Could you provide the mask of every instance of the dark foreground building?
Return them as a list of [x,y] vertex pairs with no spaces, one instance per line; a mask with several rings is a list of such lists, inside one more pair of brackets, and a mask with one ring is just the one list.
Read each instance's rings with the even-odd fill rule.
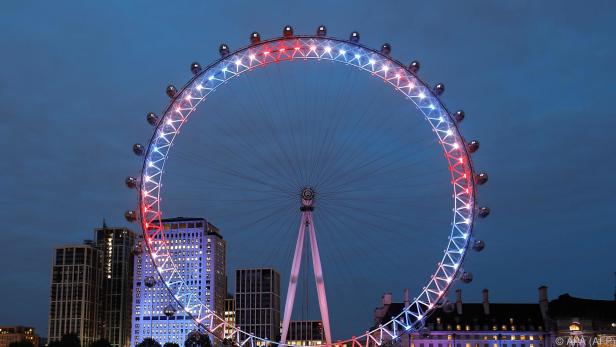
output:
[[235,302],[236,326],[257,336],[277,341],[280,339],[280,276],[278,272],[270,268],[258,268],[254,269],[242,269],[236,270],[236,285]]
[[[556,300],[548,301],[547,287],[543,286],[539,288],[538,303],[493,303],[489,301],[489,293],[487,289],[483,289],[483,299],[481,303],[463,303],[461,290],[456,290],[456,300],[446,307],[436,309],[426,321],[425,327],[422,331],[404,335],[394,343],[404,347],[544,347],[551,346],[584,347],[595,346],[599,347],[616,346],[616,300],[595,300],[574,298],[567,294],[562,295]],[[408,302],[393,303],[389,292],[382,297],[382,306],[375,309],[374,322],[376,326],[387,321],[401,312]]]

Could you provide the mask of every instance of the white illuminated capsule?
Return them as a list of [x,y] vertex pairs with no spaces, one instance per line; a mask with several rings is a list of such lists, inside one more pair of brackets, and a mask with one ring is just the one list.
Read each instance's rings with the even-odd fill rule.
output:
[[252,44],[256,44],[260,42],[261,41],[260,34],[256,31],[252,33],[250,37],[250,41]]
[[219,47],[219,52],[222,57],[225,57],[229,55],[230,51],[228,45],[223,43]]
[[359,42],[360,37],[359,32],[355,31],[353,31],[350,36],[349,41],[355,43]]
[[190,67],[190,69],[193,74],[193,75],[197,75],[201,70],[201,65],[197,62],[193,62]]
[[326,36],[327,32],[327,30],[325,26],[324,25],[320,25],[317,29],[316,35],[321,37]]

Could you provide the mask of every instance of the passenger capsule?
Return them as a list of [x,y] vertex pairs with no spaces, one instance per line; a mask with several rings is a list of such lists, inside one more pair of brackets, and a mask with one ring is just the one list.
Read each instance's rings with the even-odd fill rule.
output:
[[481,252],[485,247],[485,242],[482,240],[475,240],[473,243],[472,247],[474,251]]
[[486,218],[490,213],[491,212],[489,208],[487,207],[480,207],[478,210],[478,216],[481,218]]
[[260,35],[259,33],[255,31],[256,32],[252,32],[250,36],[250,40],[251,44],[255,44],[260,43],[261,39]]
[[283,30],[283,36],[286,37],[292,37],[293,35],[293,30],[292,26],[288,25],[286,25]]
[[473,278],[473,274],[465,271],[466,272],[463,272],[460,278],[460,279],[462,282],[467,284],[472,282]]
[[475,140],[473,140],[467,144],[467,148],[470,153],[474,153],[479,149],[480,145],[479,141]]
[[411,62],[409,66],[409,70],[414,74],[418,72],[420,68],[420,63],[417,61],[415,60]]
[[177,93],[177,89],[172,85],[168,85],[166,89],[166,93],[170,98],[174,98],[175,97]]
[[219,46],[219,52],[221,56],[221,57],[225,57],[229,55],[230,51],[230,50],[227,44],[224,43]]
[[191,72],[195,75],[199,74],[199,73],[201,70],[202,69],[200,64],[197,62],[193,62],[190,67]]
[[381,52],[382,54],[389,55],[391,52],[391,45],[388,43],[384,43],[381,47],[380,53]]
[[451,313],[453,312],[455,307],[453,303],[449,302],[442,306],[444,307],[442,308],[445,313]]
[[156,279],[152,276],[147,276],[144,280],[144,282],[145,286],[149,288],[153,288],[156,284]]
[[488,180],[488,174],[484,172],[481,173],[475,176],[475,182],[480,185],[481,185],[485,184]]
[[350,35],[349,41],[355,43],[359,42],[360,38],[360,35],[358,31],[353,31]]
[[135,222],[137,219],[137,215],[135,211],[131,210],[127,211],[126,211],[124,215],[125,219],[129,222]]
[[154,126],[156,126],[157,125],[159,120],[158,116],[156,116],[156,114],[152,112],[149,112],[146,117],[147,122],[151,125]]
[[459,123],[463,121],[465,117],[465,112],[462,110],[457,110],[454,115],[454,119],[455,119],[457,123]]
[[325,26],[324,25],[320,25],[317,29],[316,35],[321,37],[326,36],[327,32],[327,30]]
[[137,143],[133,145],[132,149],[135,155],[136,154],[138,156],[142,156],[144,153],[144,149],[143,145]]
[[128,188],[133,189],[137,187],[138,183],[138,182],[137,178],[130,176],[125,178],[125,183]]
[[439,96],[443,94],[445,90],[445,88],[444,84],[440,83],[436,84],[433,90],[436,95]]

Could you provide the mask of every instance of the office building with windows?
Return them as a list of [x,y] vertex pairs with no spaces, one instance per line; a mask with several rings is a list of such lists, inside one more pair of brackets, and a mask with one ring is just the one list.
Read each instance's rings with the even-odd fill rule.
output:
[[236,325],[246,332],[248,332],[260,337],[272,340],[279,341],[280,337],[280,276],[278,272],[271,268],[257,268],[255,269],[238,269],[235,274],[236,278],[235,283],[236,287],[235,300]]
[[100,337],[101,325],[100,319],[102,306],[101,298],[102,290],[102,263],[103,255],[101,250],[95,246],[94,241],[86,241],[81,245],[69,245],[55,248],[52,260],[50,301],[50,308],[48,324],[48,342],[59,341],[64,334],[71,333],[77,333],[83,346],[88,346]]
[[100,336],[109,341],[112,347],[128,347],[130,342],[132,296],[133,274],[133,251],[135,247],[135,233],[125,228],[109,228],[104,223],[103,227],[95,230],[96,245],[102,252],[102,292],[101,299],[103,309],[101,313]]
[[291,345],[306,346],[317,346],[325,343],[323,325],[321,320],[297,320],[295,321],[290,321],[287,343]]
[[[224,303],[226,296],[226,245],[217,228],[202,218],[185,218],[162,219],[164,235],[173,258],[176,263],[182,266],[178,268],[190,290],[199,293],[200,300],[207,305],[220,316],[224,316]],[[145,250],[144,241],[140,238],[139,242],[143,251],[136,252],[134,261],[133,300],[131,338],[131,345],[135,346],[145,338],[152,337],[162,344],[169,342],[177,343],[182,346],[188,334],[197,328],[190,316],[179,308],[160,278],[153,265],[149,255]],[[154,277],[157,283],[151,289],[145,285],[145,279],[150,276]],[[164,311],[169,304],[177,310],[173,316],[169,317],[165,316]],[[210,324],[205,320],[202,324]]]

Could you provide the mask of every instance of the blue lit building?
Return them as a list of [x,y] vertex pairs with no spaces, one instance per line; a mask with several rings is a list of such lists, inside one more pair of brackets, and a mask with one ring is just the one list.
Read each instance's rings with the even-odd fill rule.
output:
[[[175,262],[182,265],[179,270],[193,291],[198,292],[201,300],[221,316],[224,314],[224,301],[226,297],[226,245],[217,228],[202,218],[185,218],[162,219],[164,234]],[[188,314],[180,310],[156,272],[148,253],[143,251],[135,253],[131,345],[135,346],[145,338],[152,337],[160,343],[174,342],[183,346],[187,335],[197,327]],[[158,283],[152,288],[145,287],[144,279],[152,275]],[[167,317],[164,313],[165,308],[170,304],[176,308],[177,312],[171,317]],[[141,239],[142,249],[146,248]]]

